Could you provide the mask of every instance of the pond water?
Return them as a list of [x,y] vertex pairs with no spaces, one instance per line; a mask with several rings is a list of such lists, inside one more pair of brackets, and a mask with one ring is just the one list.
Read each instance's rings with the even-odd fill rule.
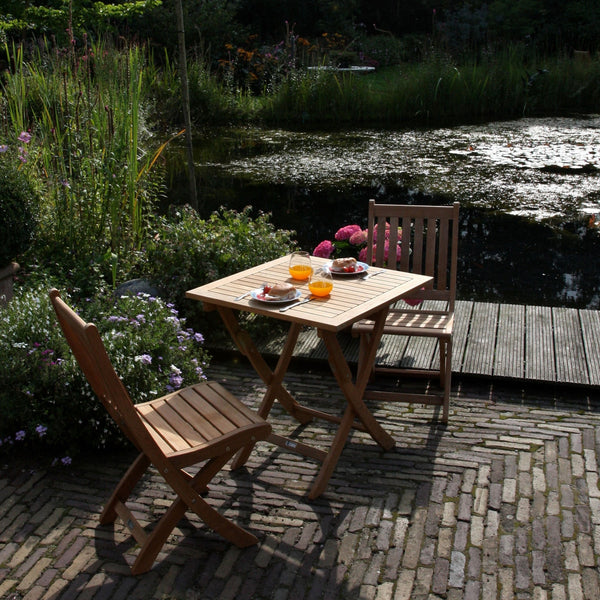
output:
[[[600,216],[600,119],[599,115],[568,118],[532,119],[428,130],[355,130],[344,132],[297,132],[288,130],[251,128],[210,131],[196,138],[195,162],[202,213],[207,214],[221,206],[239,209],[249,205],[272,214],[272,221],[279,227],[296,230],[300,245],[310,251],[321,239],[330,239],[340,226],[351,223],[365,224],[368,198],[397,203],[461,203],[461,235],[458,298],[520,303],[600,308],[599,222]],[[170,191],[168,201],[176,204],[186,186],[181,148],[172,147],[170,157]]]

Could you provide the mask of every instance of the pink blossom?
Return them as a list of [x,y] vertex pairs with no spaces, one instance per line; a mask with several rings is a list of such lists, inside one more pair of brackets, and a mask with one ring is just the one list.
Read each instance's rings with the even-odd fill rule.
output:
[[22,131],[19,136],[18,139],[20,141],[26,144],[30,142],[31,138],[31,134],[25,131]]
[[354,233],[361,230],[360,226],[356,225],[346,225],[338,230],[335,235],[335,240],[340,241],[345,241],[349,239]]
[[[389,256],[389,242],[387,238],[384,243],[384,263],[387,263]],[[373,257],[376,257],[377,253],[377,244],[373,244]]]
[[352,245],[357,246],[361,246],[367,242],[368,232],[367,230],[363,230],[359,229],[359,230],[354,232],[350,237],[348,241]]
[[404,302],[405,302],[411,306],[413,307],[418,305],[422,303],[423,301],[422,299],[418,298],[403,298]]
[[313,252],[313,256],[324,258],[330,258],[330,257],[334,250],[334,246],[330,240],[324,240],[317,245]]

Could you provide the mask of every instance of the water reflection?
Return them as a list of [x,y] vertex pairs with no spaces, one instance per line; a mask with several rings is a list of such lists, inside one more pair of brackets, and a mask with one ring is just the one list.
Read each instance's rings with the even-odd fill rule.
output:
[[[351,221],[364,225],[368,198],[391,202],[448,203],[458,199],[463,207],[459,297],[484,300],[600,308],[600,270],[597,265],[599,245],[595,214],[600,216],[600,153],[597,142],[600,116],[580,118],[532,119],[432,130],[389,131],[361,130],[341,133],[251,129],[210,132],[197,145],[196,165],[200,191],[206,214],[222,205],[238,208],[248,205],[271,212],[277,226],[297,230],[300,243],[309,250],[324,237],[330,238],[338,227]],[[186,178],[173,174],[170,199],[181,197]]]

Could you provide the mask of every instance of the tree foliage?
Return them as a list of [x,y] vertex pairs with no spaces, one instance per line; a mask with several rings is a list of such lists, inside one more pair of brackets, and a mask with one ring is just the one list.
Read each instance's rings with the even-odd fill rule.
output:
[[[537,51],[553,52],[571,49],[594,51],[598,50],[600,23],[600,3],[594,0],[415,0],[409,3],[394,0],[263,0],[183,0],[188,47],[199,49],[215,62],[225,54],[225,44],[241,45],[250,35],[268,44],[282,40],[287,29],[292,29],[302,36],[316,38],[325,33],[339,33],[351,42],[366,36],[427,38],[450,50],[468,51],[502,44],[507,41],[525,43]],[[83,32],[92,35],[110,32],[143,40],[168,49],[175,48],[177,37],[174,14],[174,0],[117,0],[110,2],[86,0],[0,0],[0,35],[23,39],[33,35],[49,35],[61,42],[79,37]]]

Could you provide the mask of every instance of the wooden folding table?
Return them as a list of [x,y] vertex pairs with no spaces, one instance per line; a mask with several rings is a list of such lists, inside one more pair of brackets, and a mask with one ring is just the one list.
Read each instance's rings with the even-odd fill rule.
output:
[[[309,494],[310,499],[318,497],[325,489],[352,428],[368,432],[379,445],[389,451],[394,445],[394,440],[380,425],[364,403],[363,396],[379,343],[388,309],[391,304],[431,281],[431,277],[393,270],[373,268],[368,269],[369,279],[364,274],[334,277],[334,289],[329,297],[313,299],[283,312],[279,309],[287,305],[262,302],[248,295],[240,300],[235,299],[248,291],[259,289],[264,282],[292,282],[301,293],[301,298],[289,304],[294,304],[310,295],[307,283],[292,280],[288,272],[289,257],[285,256],[188,291],[185,296],[203,302],[204,310],[217,310],[238,348],[248,359],[268,388],[257,412],[266,420],[276,399],[299,423],[306,423],[317,417],[339,425],[328,452],[274,433],[267,439],[276,445],[323,462]],[[330,367],[347,401],[346,409],[341,417],[299,404],[282,384],[302,326],[315,327],[326,345]],[[251,312],[289,322],[290,326],[282,352],[273,371],[269,366],[246,331],[242,330],[236,315],[238,310]],[[373,333],[366,351],[362,369],[354,377],[341,348],[337,334],[355,322],[368,317],[376,322]],[[236,468],[244,464],[252,450],[251,446],[240,451],[231,466]],[[326,263],[325,259],[310,257],[316,269]]]

